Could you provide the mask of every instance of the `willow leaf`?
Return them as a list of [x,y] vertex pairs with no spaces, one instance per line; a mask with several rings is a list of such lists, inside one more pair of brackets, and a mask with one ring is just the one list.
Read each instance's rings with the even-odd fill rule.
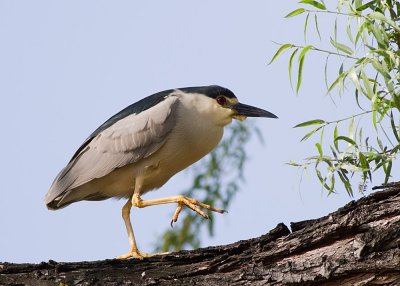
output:
[[274,55],[268,64],[268,65],[272,63],[281,53],[288,49],[293,47],[293,45],[288,43],[289,44],[285,44],[281,45],[281,46]]
[[312,120],[308,121],[298,124],[295,126],[293,127],[295,128],[299,127],[303,127],[313,125],[320,125],[326,123],[324,120],[318,119],[314,119],[316,120]]
[[301,8],[297,9],[291,12],[284,17],[287,18],[293,17],[297,15],[301,14],[305,12],[305,9],[304,8]]
[[342,140],[347,142],[352,145],[357,146],[357,143],[352,139],[348,137],[344,136],[340,136],[336,137],[335,141],[337,141]]
[[310,0],[302,0],[300,1],[299,2],[299,3],[312,5],[313,6],[316,8],[320,9],[321,10],[326,10],[326,7],[321,3],[316,1]]
[[352,55],[353,53],[352,49],[349,47],[343,44],[339,43],[332,38],[330,38],[330,41],[333,46],[339,50],[347,54]]
[[304,136],[303,137],[301,140],[302,141],[304,141],[308,139],[309,137],[322,128],[323,127],[318,127],[314,129],[309,132]]
[[290,57],[288,67],[289,78],[291,87],[293,87],[292,78],[292,63],[294,58],[298,51],[298,48],[296,48]]
[[386,23],[396,30],[398,32],[400,32],[400,27],[396,25],[396,23],[390,19],[384,16],[382,13],[378,12],[372,12],[372,13],[368,15],[368,17],[374,19],[374,20],[378,20]]

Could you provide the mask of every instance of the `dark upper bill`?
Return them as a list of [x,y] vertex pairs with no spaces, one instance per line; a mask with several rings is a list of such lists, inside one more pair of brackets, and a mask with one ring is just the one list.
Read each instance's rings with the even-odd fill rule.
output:
[[236,111],[235,115],[247,117],[261,117],[274,118],[278,118],[277,116],[270,112],[259,108],[244,104],[240,103],[238,103],[231,106],[232,110]]

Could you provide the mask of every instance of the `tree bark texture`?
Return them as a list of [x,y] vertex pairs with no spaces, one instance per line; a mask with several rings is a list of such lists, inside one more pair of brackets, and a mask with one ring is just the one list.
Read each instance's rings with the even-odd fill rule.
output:
[[111,260],[88,262],[67,263],[51,261],[38,264],[24,264],[0,263],[0,285],[327,285],[400,285],[400,183],[395,183],[381,191],[376,192],[357,201],[353,201],[329,215],[313,220],[291,223],[291,231],[283,224],[279,224],[268,233],[260,237],[222,246],[204,248],[192,251],[183,251],[162,256],[157,256],[140,260]]

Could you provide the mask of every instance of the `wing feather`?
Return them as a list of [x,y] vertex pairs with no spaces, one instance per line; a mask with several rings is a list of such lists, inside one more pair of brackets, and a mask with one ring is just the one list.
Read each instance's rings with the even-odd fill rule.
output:
[[[85,142],[86,146],[79,152],[59,174],[56,178],[46,196],[45,201],[48,206],[56,203],[58,208],[67,194],[68,195],[76,188],[94,179],[103,177],[110,173],[116,169],[139,161],[149,156],[155,152],[165,143],[167,136],[171,131],[175,125],[176,120],[174,113],[178,104],[178,97],[174,96],[168,96],[163,101],[152,107],[137,114],[128,115],[102,131],[93,138],[88,138]],[[81,194],[89,197],[92,194]]]

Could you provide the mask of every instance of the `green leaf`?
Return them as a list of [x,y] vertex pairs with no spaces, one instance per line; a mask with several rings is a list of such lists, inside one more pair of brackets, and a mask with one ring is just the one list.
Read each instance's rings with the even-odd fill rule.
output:
[[377,131],[377,112],[375,108],[372,112],[372,117],[374,129]]
[[356,35],[355,42],[355,44],[356,46],[360,38],[362,39],[364,36],[366,26],[367,28],[367,23],[365,22],[360,26],[358,27],[358,31]]
[[392,161],[390,160],[387,165],[385,169],[384,167],[385,175],[384,185],[385,184],[387,184],[389,180],[391,173],[392,165]]
[[331,37],[330,40],[331,44],[336,48],[341,51],[347,54],[352,55],[353,53],[352,49],[349,47],[343,44],[339,43],[336,41]]
[[339,69],[338,73],[339,75],[343,73],[343,67],[344,69],[343,63],[342,63]]
[[352,145],[357,146],[356,142],[352,139],[348,137],[344,136],[340,136],[336,137],[335,141],[337,141],[342,140],[347,142]]
[[396,154],[400,149],[400,144],[398,144],[395,148],[394,147],[390,153],[392,154]]
[[300,54],[299,55],[298,59],[300,63],[300,60],[304,58],[307,52],[312,48],[314,47],[311,45],[307,45],[309,46],[304,47]]
[[310,13],[308,13],[305,20],[304,27],[304,40],[306,43],[306,37],[307,31],[308,21]]
[[371,22],[367,24],[367,26],[374,36],[376,40],[378,43],[379,47],[383,48],[387,48],[388,47],[388,43],[384,38],[385,31],[379,27],[376,23]]
[[334,192],[335,180],[335,176],[333,173],[331,176],[331,186],[328,192],[328,195]]
[[288,69],[290,84],[293,88],[292,79],[292,65],[293,59],[298,51],[300,49],[296,48],[292,54],[289,60]]
[[355,7],[356,9],[362,5],[362,1],[364,0],[356,0],[354,1]]
[[[324,70],[324,79],[325,85],[327,90],[329,90],[328,82],[328,66],[329,54],[328,54],[325,61]],[[327,92],[329,95],[329,91]]]
[[374,68],[387,80],[390,80],[391,78],[389,71],[386,66],[381,64],[377,59],[371,59],[371,63]]
[[366,159],[366,158],[362,152],[359,152],[359,159],[361,166],[364,170],[369,170],[370,168],[369,169],[369,164],[367,160]]
[[353,192],[349,180],[343,171],[339,171],[337,172],[339,176],[339,177],[344,185],[348,194],[350,195],[348,196],[353,196]]
[[397,26],[395,22],[388,18],[383,15],[382,13],[378,12],[373,12],[369,14],[368,17],[372,19],[381,21],[386,23],[396,30],[398,32],[400,32],[400,27]]
[[[342,4],[339,5],[345,5],[348,9],[350,13],[348,14],[354,14],[358,11],[356,11],[354,6],[353,8],[353,4],[352,6],[349,1],[340,1]],[[354,4],[354,0],[350,1]],[[339,13],[342,9],[340,6],[340,10]]]
[[350,138],[354,140],[354,117],[352,117],[349,125],[348,136]]
[[312,156],[310,157],[306,157],[308,158],[304,159],[308,161],[315,160],[318,162],[322,161],[327,163],[328,165],[332,166],[332,163],[329,161],[332,160],[331,157],[327,156]]
[[315,146],[317,147],[320,157],[324,156],[323,155],[322,147],[320,143],[316,143]]
[[296,92],[297,94],[299,90],[301,85],[302,79],[302,74],[304,61],[304,57],[301,58],[301,60],[299,56],[299,62],[298,75],[296,88]]
[[326,7],[321,3],[316,1],[310,0],[302,0],[300,1],[299,2],[299,3],[312,5],[313,6],[316,8],[320,9],[321,10],[326,10]]
[[337,159],[338,161],[337,153],[336,153],[334,148],[331,146],[330,147],[331,151],[336,161]]
[[291,160],[292,161],[290,161],[286,164],[297,167],[301,167],[302,165]]
[[377,164],[376,165],[376,166],[373,171],[374,172],[383,167],[385,162],[383,161],[375,160],[378,161],[374,163],[380,162]]
[[323,178],[322,174],[321,173],[317,168],[317,165],[315,169],[315,170],[318,178],[325,189],[330,190],[330,188],[326,183],[326,178]]
[[334,81],[328,89],[327,93],[328,92],[329,93],[347,76],[347,72],[343,72],[345,73],[339,74],[339,75]]
[[283,52],[288,49],[293,47],[293,45],[288,43],[289,44],[285,44],[281,45],[281,46],[274,55],[268,64],[269,65]]
[[363,70],[361,70],[361,78],[363,82],[364,88],[365,86],[366,93],[365,93],[367,97],[371,100],[372,100],[375,94],[374,93],[370,85],[370,83],[369,79]]
[[[380,117],[378,121],[380,124],[385,117],[386,117],[389,110],[391,108],[390,105],[383,105],[383,109],[381,110],[380,110],[379,114],[380,112]],[[379,107],[382,108],[382,106]],[[381,104],[383,104],[382,102]]]
[[341,163],[341,169],[348,170],[346,171],[352,172],[350,173],[362,171],[362,168],[358,166],[353,164],[352,162],[348,163],[347,162],[345,163]]
[[318,36],[321,42],[322,37],[321,39],[321,35],[319,29],[317,16],[316,12],[314,15],[315,25]]
[[320,135],[320,139],[319,143],[322,147],[324,135],[324,131],[325,129],[323,125],[322,130]]
[[377,142],[382,152],[384,149],[383,144],[379,137],[375,138],[377,139]]
[[361,110],[364,110],[361,106],[359,99],[359,90],[357,89],[355,89],[355,96],[356,102],[358,106]]
[[314,119],[316,120],[312,120],[308,121],[298,124],[292,128],[303,127],[313,125],[320,125],[326,123],[324,120],[318,119]]
[[360,12],[368,8],[372,8],[374,6],[372,5],[376,3],[376,0],[372,0],[374,1],[371,1],[363,5],[357,7],[356,5],[356,10]]
[[338,149],[339,151],[337,139],[338,135],[338,125],[336,125],[334,129],[334,134],[333,132],[334,138],[334,145],[337,151]]
[[391,124],[392,130],[395,137],[398,142],[400,143],[400,139],[399,137],[398,130],[396,130],[396,126],[394,120],[393,114],[392,110],[390,114]]
[[359,152],[359,160],[361,165],[363,169],[363,176],[364,184],[368,177],[370,181],[372,180],[372,176],[369,164],[366,158],[362,152]]
[[349,77],[357,89],[360,93],[365,94],[365,93],[360,84],[360,80],[358,76],[352,67],[348,72]]
[[353,19],[349,18],[348,19],[346,26],[346,32],[349,39],[352,43],[354,43],[353,34],[352,36],[351,27],[351,20]]
[[287,18],[293,17],[297,15],[301,14],[305,12],[305,9],[304,8],[301,8],[297,9],[291,12],[284,17]]
[[302,141],[304,141],[308,139],[308,138],[323,127],[320,127],[322,126],[318,127],[312,130],[305,135],[301,140]]
[[337,41],[337,25],[338,17],[335,18],[334,27],[333,36],[335,41]]
[[306,53],[313,47],[311,45],[307,45],[309,46],[304,47],[299,55],[298,60],[299,62],[298,75],[296,89],[297,94],[301,85],[302,79],[303,66]]

